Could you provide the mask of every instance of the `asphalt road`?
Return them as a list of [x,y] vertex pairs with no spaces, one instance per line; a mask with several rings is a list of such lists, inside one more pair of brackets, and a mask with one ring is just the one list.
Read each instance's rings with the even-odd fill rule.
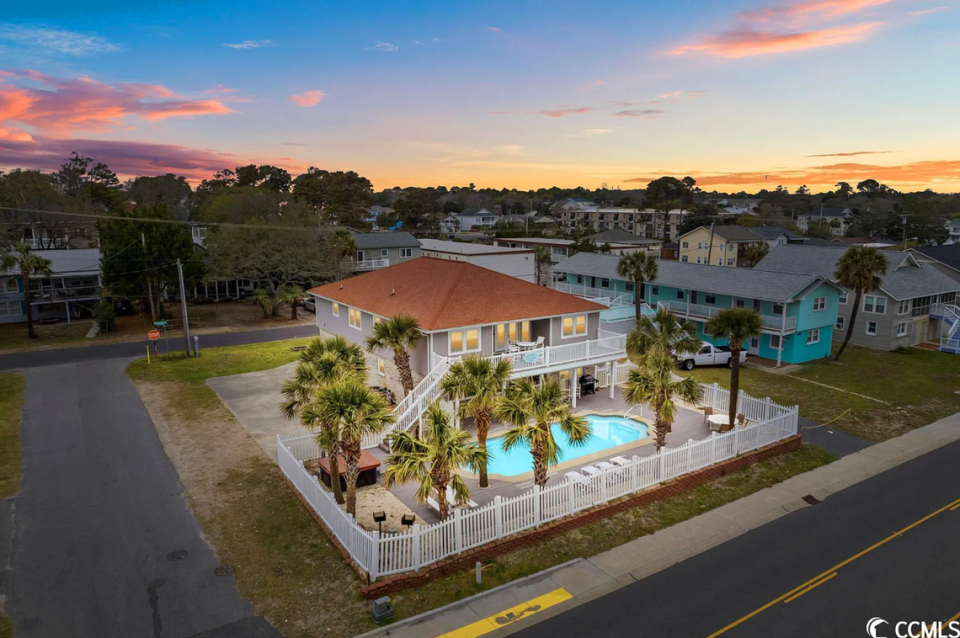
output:
[[[947,506],[960,503],[960,441],[930,453],[853,486],[812,507],[799,510],[643,580],[516,633],[521,638],[555,638],[562,635],[583,638],[652,637],[727,638],[836,636],[846,638],[867,636],[866,622],[876,616],[891,623],[881,626],[879,636],[894,636],[895,621],[945,621],[960,613],[960,507],[951,511]],[[818,577],[812,590],[799,587]],[[859,556],[858,555],[893,535],[892,539]]]
[[[0,355],[0,370],[22,369],[64,364],[124,358],[144,357],[147,340],[142,341],[88,346],[6,354]],[[272,328],[248,331],[201,335],[199,343],[201,349],[287,339],[314,336],[318,334],[316,326],[310,324],[287,328]],[[162,353],[166,347],[174,351],[183,350],[183,338],[169,338],[168,344],[161,339],[159,349]]]
[[[26,384],[22,428],[24,482],[14,504],[12,545],[9,550],[10,567],[4,578],[7,612],[16,622],[18,638],[98,637],[103,638],[184,638],[198,635],[248,637],[280,636],[261,618],[253,617],[250,605],[239,596],[231,576],[216,576],[218,561],[182,496],[182,485],[132,384],[123,373],[129,359],[104,360],[93,360],[25,370]],[[80,356],[94,348],[79,348],[66,354]],[[250,332],[230,337],[249,338]]]

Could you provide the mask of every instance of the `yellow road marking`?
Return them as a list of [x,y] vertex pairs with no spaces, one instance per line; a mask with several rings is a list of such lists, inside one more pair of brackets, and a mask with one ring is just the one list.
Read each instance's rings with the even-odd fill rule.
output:
[[959,507],[960,509],[960,503],[957,504],[950,508],[950,511],[953,511],[958,509]]
[[957,620],[960,619],[960,612],[958,612],[958,613],[950,618],[946,621],[946,624],[950,624],[949,623]]
[[946,511],[960,507],[960,498],[911,524],[880,541],[813,578],[717,631],[711,634],[706,638],[716,638],[766,610],[806,588],[834,572],[900,536],[921,524]]
[[545,594],[463,627],[437,637],[438,638],[475,638],[492,632],[496,630],[570,599],[572,595],[561,587]]
[[838,575],[837,571],[833,573],[819,581],[812,584],[791,597],[784,600],[784,603],[789,603],[797,598],[798,598],[815,588],[830,580]]

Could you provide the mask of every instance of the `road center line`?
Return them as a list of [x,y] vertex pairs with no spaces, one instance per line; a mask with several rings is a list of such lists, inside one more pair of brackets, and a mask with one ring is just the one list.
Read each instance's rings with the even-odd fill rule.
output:
[[828,576],[816,582],[805,588],[796,594],[784,600],[784,603],[789,603],[807,593],[817,587],[837,576],[838,574],[837,572],[833,572]]
[[960,499],[946,505],[909,525],[836,565],[826,570],[820,574],[777,598],[706,637],[715,638],[725,633],[782,601],[796,598],[795,594],[801,595],[806,591],[801,591],[809,588],[834,572],[893,540],[921,524],[946,511],[960,508]]

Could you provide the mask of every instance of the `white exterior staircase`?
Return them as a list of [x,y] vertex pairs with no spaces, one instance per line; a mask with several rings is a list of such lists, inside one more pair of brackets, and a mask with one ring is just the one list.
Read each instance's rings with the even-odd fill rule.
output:
[[940,351],[956,354],[960,354],[960,323],[960,307],[953,304],[941,304],[932,305],[928,313],[931,318],[941,319],[942,323],[940,346]]
[[396,431],[406,431],[416,424],[428,406],[440,396],[440,383],[453,361],[446,357],[441,357],[436,365],[406,397],[396,405],[392,413],[397,421],[381,433],[365,436],[362,442],[363,449],[367,449],[381,446],[384,442],[388,435]]

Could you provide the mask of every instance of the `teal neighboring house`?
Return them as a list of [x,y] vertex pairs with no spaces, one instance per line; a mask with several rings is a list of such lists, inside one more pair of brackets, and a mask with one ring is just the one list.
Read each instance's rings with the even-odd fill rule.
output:
[[[760,314],[764,325],[763,334],[748,344],[748,353],[782,363],[801,363],[829,356],[834,327],[837,321],[841,288],[821,276],[771,272],[744,268],[728,268],[660,260],[656,281],[645,283],[639,292],[642,301],[651,309],[666,307],[682,318],[687,318],[697,323],[697,336],[717,346],[727,342],[704,333],[704,324],[721,309],[733,307],[753,308]],[[633,302],[634,286],[616,273],[619,256],[590,253],[578,253],[552,268],[557,288],[581,296],[597,296],[597,291],[607,291],[611,297]]]

